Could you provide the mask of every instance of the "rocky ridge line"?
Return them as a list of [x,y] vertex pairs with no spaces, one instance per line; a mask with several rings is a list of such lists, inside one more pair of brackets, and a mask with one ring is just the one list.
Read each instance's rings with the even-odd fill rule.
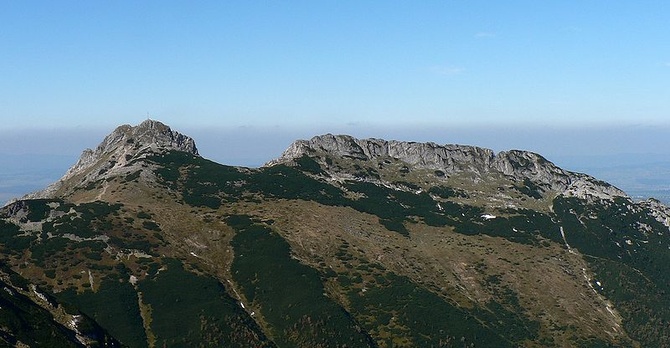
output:
[[563,170],[540,155],[532,152],[516,150],[504,151],[498,153],[486,148],[462,145],[439,145],[431,142],[425,143],[377,139],[358,139],[351,136],[327,134],[313,137],[309,140],[298,140],[291,144],[278,159],[268,162],[266,166],[292,162],[304,155],[311,156],[316,153],[324,153],[333,156],[365,161],[374,159],[391,158],[398,159],[416,168],[442,171],[448,176],[461,173],[472,173],[481,178],[491,173],[500,173],[520,181],[527,179],[558,193],[585,198],[599,198],[628,197],[624,192],[613,186],[587,175]]

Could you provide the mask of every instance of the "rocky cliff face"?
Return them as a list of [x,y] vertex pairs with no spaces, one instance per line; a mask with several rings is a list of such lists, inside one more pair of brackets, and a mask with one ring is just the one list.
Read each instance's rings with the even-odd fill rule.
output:
[[119,163],[125,162],[126,155],[133,155],[148,149],[172,149],[187,152],[198,156],[198,151],[193,139],[180,133],[173,131],[166,125],[158,121],[150,120],[146,120],[137,126],[123,125],[118,127],[101,142],[95,150],[89,149],[84,150],[78,162],[67,172],[66,176],[78,173],[94,164],[104,156],[111,154],[117,158]]
[[174,150],[182,151],[198,156],[198,152],[195,142],[192,138],[170,129],[167,125],[155,120],[147,120],[136,126],[124,125],[118,127],[103,140],[95,149],[85,149],[76,164],[69,169],[63,177],[43,190],[28,195],[23,199],[50,198],[64,194],[63,189],[80,186],[126,172],[131,172],[139,170],[132,165],[132,161],[142,154],[159,151]]
[[491,149],[460,145],[440,145],[433,143],[423,143],[376,139],[357,139],[351,136],[326,134],[307,140],[299,140],[293,143],[279,158],[268,163],[267,166],[291,162],[305,155],[312,157],[323,155],[365,161],[391,158],[399,160],[414,168],[435,170],[444,172],[446,176],[469,173],[481,178],[493,173],[502,174],[518,181],[529,180],[545,189],[572,196],[605,198],[619,196],[627,196],[624,192],[606,183],[597,180],[590,176],[563,170],[536,153],[516,150],[506,151],[495,154]]

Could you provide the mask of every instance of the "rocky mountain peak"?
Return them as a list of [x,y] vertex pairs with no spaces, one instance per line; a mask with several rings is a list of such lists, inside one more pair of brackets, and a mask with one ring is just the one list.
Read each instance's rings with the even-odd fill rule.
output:
[[386,157],[396,158],[416,167],[440,170],[450,168],[449,173],[473,168],[482,169],[488,166],[495,156],[492,150],[472,146],[458,145],[440,145],[430,142],[425,143],[378,139],[374,138],[364,139],[358,139],[348,135],[337,135],[327,134],[313,137],[309,140],[298,140],[291,144],[278,159],[271,161],[267,165],[289,162],[297,158],[317,152],[325,153],[333,156],[363,160],[368,160]]
[[376,161],[390,158],[399,160],[414,168],[440,171],[447,177],[464,173],[472,174],[477,178],[484,178],[491,174],[501,174],[519,182],[528,180],[543,189],[580,197],[610,198],[616,196],[627,196],[624,192],[608,184],[586,175],[563,170],[542,156],[532,152],[517,150],[503,151],[497,154],[492,150],[475,146],[413,142],[377,139],[358,139],[348,135],[325,134],[306,140],[298,140],[289,146],[279,158],[268,163],[267,166],[283,163],[289,163],[305,155],[316,158],[320,154],[363,161]]
[[183,151],[194,155],[199,156],[195,141],[189,137],[173,130],[168,126],[158,121],[148,119],[136,126],[121,125],[104,138],[102,142],[94,149],[85,149],[76,163],[66,173],[62,178],[45,189],[28,195],[24,198],[50,198],[70,181],[74,178],[78,178],[74,184],[78,186],[127,171],[134,171],[138,169],[128,164],[141,153],[169,150]]
[[74,175],[84,170],[104,157],[108,157],[114,160],[117,165],[125,165],[128,160],[138,153],[145,151],[149,149],[154,150],[160,149],[184,151],[198,156],[198,151],[194,140],[191,138],[180,133],[172,130],[166,125],[158,121],[148,119],[136,126],[124,125],[118,127],[111,133],[99,144],[95,150],[89,149],[84,150],[78,162],[67,172],[66,176],[70,175]]
[[193,139],[178,132],[174,131],[168,126],[158,121],[148,119],[136,126],[124,125],[117,127],[112,133],[108,135],[93,153],[100,154],[107,153],[122,148],[133,148],[139,151],[149,148],[153,148],[172,149],[198,155],[198,151]]

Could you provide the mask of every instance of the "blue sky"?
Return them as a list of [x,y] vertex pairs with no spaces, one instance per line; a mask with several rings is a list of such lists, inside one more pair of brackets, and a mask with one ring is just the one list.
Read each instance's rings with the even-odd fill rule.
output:
[[385,125],[439,126],[532,124],[559,127],[579,125],[668,125],[670,118],[670,45],[666,45],[670,30],[670,5],[665,1],[288,1],[284,2],[248,1],[69,1],[1,1],[0,6],[0,112],[5,128],[115,126],[121,123],[138,123],[148,114],[176,127],[191,126],[213,127],[260,126],[303,127],[308,124],[337,127],[348,125],[368,126]]
[[[668,1],[290,1],[0,1],[0,161],[16,164],[16,155],[51,164],[42,169],[57,179],[86,147],[94,147],[119,124],[139,124],[147,115],[195,138],[204,156],[231,165],[258,165],[278,155],[292,140],[329,132],[366,137],[478,145],[499,150],[515,148],[536,151],[570,169],[610,163],[614,157],[627,163],[670,161],[670,10]],[[22,175],[17,167],[12,175]]]

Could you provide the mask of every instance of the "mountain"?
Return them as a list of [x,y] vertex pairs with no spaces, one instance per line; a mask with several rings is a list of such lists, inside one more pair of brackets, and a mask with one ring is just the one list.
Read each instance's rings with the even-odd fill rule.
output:
[[157,121],[147,120],[137,126],[123,125],[116,128],[112,133],[107,136],[95,150],[87,149],[83,152],[76,164],[70,168],[63,177],[43,190],[28,195],[23,198],[32,199],[50,197],[60,197],[88,185],[125,174],[138,172],[139,168],[133,164],[133,160],[138,160],[145,154],[172,150],[185,152],[197,156],[198,152],[194,140],[180,133],[173,131],[167,126]]
[[[324,154],[324,158],[331,157],[377,162],[381,170],[384,161],[398,160],[412,168],[422,170],[434,170],[437,177],[449,177],[461,174],[471,176],[477,182],[493,177],[506,177],[514,181],[531,181],[542,191],[550,191],[570,196],[612,198],[618,196],[625,196],[625,193],[610,185],[583,174],[569,172],[559,168],[538,154],[517,150],[501,152],[496,155],[492,150],[470,146],[452,145],[441,146],[433,143],[422,143],[391,141],[379,139],[365,139],[361,140],[348,136],[336,136],[330,134],[315,137],[308,141],[296,141],[277,160],[271,161],[268,165],[291,162],[300,157]],[[328,163],[319,163],[329,168]]]
[[137,126],[121,126],[104,139],[95,150],[85,150],[79,161],[55,184],[0,209],[0,261],[13,279],[53,300],[53,306],[31,297],[26,303],[45,312],[42,321],[24,326],[0,324],[0,342],[14,345],[44,334],[37,330],[47,321],[66,341],[73,331],[67,320],[79,314],[105,338],[76,343],[90,346],[225,346],[227,347],[670,347],[670,209],[656,200],[635,202],[619,189],[585,174],[565,171],[536,153],[516,150],[497,153],[480,147],[353,138],[331,134],[296,141],[279,158],[258,169],[225,166],[200,157],[192,139],[150,119]]

